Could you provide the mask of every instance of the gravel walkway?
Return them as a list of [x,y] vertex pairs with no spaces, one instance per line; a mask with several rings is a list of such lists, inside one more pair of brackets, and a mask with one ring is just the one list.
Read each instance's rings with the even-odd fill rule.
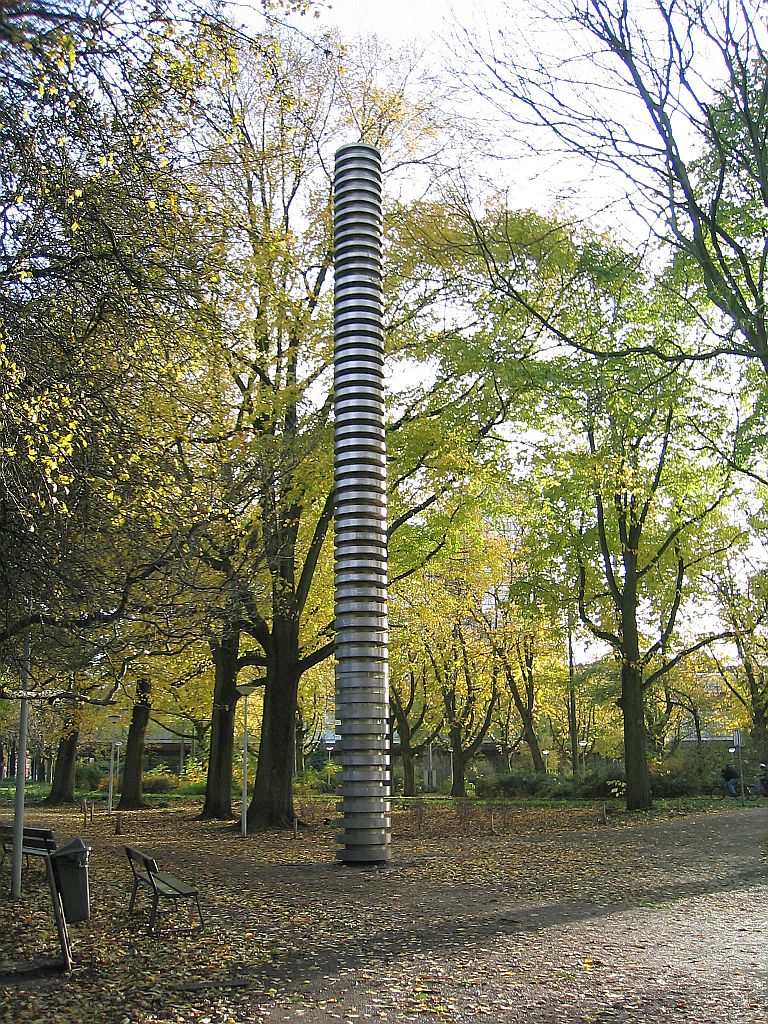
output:
[[[299,951],[276,962],[272,969],[253,968],[261,983],[290,995],[258,1018],[268,1024],[305,1017],[313,1022],[435,1019],[540,1024],[593,1021],[620,1024],[653,1024],[664,1021],[739,1024],[768,1023],[768,808],[747,812],[685,818],[648,826],[569,835],[552,840],[522,836],[514,840],[531,857],[551,863],[554,845],[563,869],[552,888],[537,881],[526,894],[524,881],[453,886],[438,880],[425,895],[421,884],[410,885],[400,877],[408,865],[398,864],[368,880],[368,896],[383,909],[398,900],[403,908],[401,928],[373,927],[365,945],[340,937],[334,948],[310,959]],[[325,882],[338,905],[361,898],[355,874],[329,868]],[[288,872],[280,871],[282,884],[296,884]]]

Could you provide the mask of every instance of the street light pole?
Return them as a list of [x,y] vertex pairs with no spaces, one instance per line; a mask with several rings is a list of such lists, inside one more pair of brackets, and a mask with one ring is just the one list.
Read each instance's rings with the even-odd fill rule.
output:
[[244,714],[243,729],[242,772],[241,801],[241,816],[240,833],[242,838],[247,838],[247,814],[248,792],[248,696],[261,684],[256,682],[238,683],[236,687],[238,692],[244,699],[243,710]]
[[122,741],[116,739],[115,744],[115,789],[119,788],[120,784],[120,749],[122,745]]
[[330,791],[331,786],[332,766],[332,754],[334,747],[334,743],[330,740],[326,742],[327,760],[327,786]]
[[544,758],[545,768],[545,774],[549,774],[548,761],[549,755],[551,750],[545,749],[547,750],[542,750],[542,754]]
[[114,766],[115,750],[115,743],[113,738],[110,745],[110,756],[109,775],[108,786],[107,809],[107,813],[112,813],[113,805]]
[[247,800],[248,770],[248,693],[245,693],[243,709],[244,713],[243,728],[242,778],[241,805],[241,837],[247,837]]
[[110,746],[110,759],[107,802],[107,812],[112,814],[113,806],[114,780],[115,776],[115,758],[116,746],[115,727],[119,716],[113,715],[109,717],[112,724],[112,732]]

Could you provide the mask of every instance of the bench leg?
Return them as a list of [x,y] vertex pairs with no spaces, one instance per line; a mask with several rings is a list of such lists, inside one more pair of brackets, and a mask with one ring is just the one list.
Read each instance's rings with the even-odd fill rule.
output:
[[128,908],[128,912],[130,915],[133,911],[136,897],[139,886],[138,880],[134,880],[132,892]]
[[195,900],[199,917],[201,930],[203,927],[203,918],[199,902],[199,897],[195,894]]
[[154,893],[152,906],[150,914],[149,929],[149,933],[154,933],[156,924],[159,897],[157,893]]

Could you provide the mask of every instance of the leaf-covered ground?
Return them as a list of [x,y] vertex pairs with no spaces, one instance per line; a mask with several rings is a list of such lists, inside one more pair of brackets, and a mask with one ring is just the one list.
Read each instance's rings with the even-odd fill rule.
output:
[[[26,823],[54,827],[60,842],[77,833],[92,847],[90,870],[92,918],[70,928],[76,966],[70,975],[17,969],[59,953],[46,882],[40,862],[25,873],[22,901],[9,901],[9,861],[0,870],[0,1024],[139,1024],[275,1024],[279,1021],[338,1022],[464,1021],[653,1024],[663,1021],[741,1024],[766,1024],[766,956],[768,807],[754,807],[711,815],[672,816],[629,825],[626,816],[599,823],[592,808],[498,808],[492,822],[480,812],[459,818],[450,806],[394,812],[393,861],[385,868],[348,868],[335,864],[335,827],[327,822],[328,804],[302,807],[308,826],[296,837],[274,833],[241,839],[231,824],[196,821],[193,809],[141,811],[123,815],[123,835],[115,835],[115,819],[101,812],[87,825],[76,811],[29,812]],[[147,935],[146,896],[140,894],[142,913],[127,917],[130,876],[123,843],[146,849],[165,869],[200,885],[206,924],[202,931],[189,929],[185,912],[163,914],[157,936]]]

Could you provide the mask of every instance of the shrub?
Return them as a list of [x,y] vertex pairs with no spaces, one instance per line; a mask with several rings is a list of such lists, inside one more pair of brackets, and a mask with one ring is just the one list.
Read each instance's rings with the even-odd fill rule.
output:
[[341,766],[332,761],[330,765],[331,786],[328,785],[329,766],[326,761],[322,768],[308,769],[298,774],[294,780],[294,792],[299,796],[334,791],[334,779],[341,770]]
[[179,788],[180,781],[178,776],[171,772],[165,764],[159,764],[154,768],[144,773],[142,779],[142,786],[144,793],[150,794],[155,793],[166,793]]
[[89,763],[85,763],[76,765],[75,774],[75,787],[77,790],[90,791],[95,791],[100,784],[104,776],[102,769],[95,764]]
[[494,798],[503,797],[507,798],[524,797],[566,798],[574,795],[574,786],[572,780],[556,775],[542,774],[531,772],[517,771],[494,776],[490,775],[476,780],[477,795],[484,798]]
[[179,788],[179,778],[175,775],[170,773],[153,771],[144,775],[142,782],[143,792],[149,794],[166,793]]
[[626,780],[624,768],[622,762],[607,761],[599,763],[584,776],[576,781],[575,791],[577,796],[590,799],[606,799],[620,795],[622,787]]
[[207,763],[202,760],[189,757],[185,760],[182,781],[193,786],[201,783],[205,785],[207,778]]
[[698,795],[702,790],[702,781],[700,777],[689,775],[689,765],[670,763],[651,770],[650,775],[651,793],[654,798],[665,798]]

